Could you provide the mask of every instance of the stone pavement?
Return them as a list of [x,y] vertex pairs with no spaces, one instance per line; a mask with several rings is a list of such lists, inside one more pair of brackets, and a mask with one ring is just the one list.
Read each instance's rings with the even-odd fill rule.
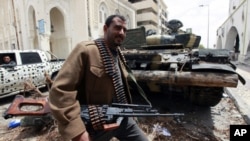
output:
[[250,124],[250,66],[246,64],[237,64],[237,67],[236,71],[246,80],[246,84],[244,86],[240,81],[238,84],[237,88],[226,88],[226,91],[228,95],[232,97],[235,102],[236,105],[243,117],[247,123],[248,124]]

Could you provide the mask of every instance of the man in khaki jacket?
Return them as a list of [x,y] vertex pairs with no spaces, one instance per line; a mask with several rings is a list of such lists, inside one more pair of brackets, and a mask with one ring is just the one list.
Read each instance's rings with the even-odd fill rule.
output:
[[94,140],[107,141],[114,137],[118,138],[121,141],[125,140],[138,141],[146,141],[147,138],[132,118],[124,118],[118,128],[111,131],[100,132],[90,137],[85,125],[80,116],[80,105],[99,104],[111,104],[112,102],[125,103],[131,103],[131,96],[129,91],[127,79],[128,73],[124,67],[125,60],[119,48],[126,35],[126,28],[125,17],[118,15],[110,15],[107,19],[103,28],[104,32],[104,37],[93,41],[82,42],[77,45],[66,60],[63,66],[54,82],[50,91],[49,103],[53,115],[58,122],[58,126],[60,134],[67,139],[71,139],[74,141],[83,141]]

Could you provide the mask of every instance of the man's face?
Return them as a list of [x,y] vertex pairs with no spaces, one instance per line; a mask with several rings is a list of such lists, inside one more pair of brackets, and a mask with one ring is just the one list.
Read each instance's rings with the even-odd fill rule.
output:
[[5,56],[3,59],[5,63],[9,63],[10,61],[10,57],[9,56]]
[[114,17],[116,18],[113,18],[112,22],[108,28],[105,24],[104,29],[104,35],[108,45],[110,46],[108,47],[114,48],[112,47],[120,46],[124,39],[125,39],[126,35],[126,23],[119,18],[118,17]]

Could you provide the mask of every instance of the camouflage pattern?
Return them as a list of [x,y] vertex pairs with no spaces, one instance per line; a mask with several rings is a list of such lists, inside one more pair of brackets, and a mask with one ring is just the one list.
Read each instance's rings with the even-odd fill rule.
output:
[[213,106],[219,103],[220,100],[224,91],[224,87],[237,87],[238,81],[239,79],[244,85],[245,81],[244,78],[237,74],[235,65],[230,62],[229,50],[217,49],[198,49],[201,37],[191,33],[186,33],[177,29],[181,27],[180,21],[175,20],[173,23],[178,23],[178,25],[170,25],[172,32],[170,30],[169,35],[152,35],[146,36],[144,27],[140,28],[128,30],[126,39],[123,44],[124,50],[122,51],[126,59],[127,63],[132,70],[135,77],[140,85],[142,86],[146,93],[168,93],[171,91],[179,91],[184,94],[193,103],[206,106]]

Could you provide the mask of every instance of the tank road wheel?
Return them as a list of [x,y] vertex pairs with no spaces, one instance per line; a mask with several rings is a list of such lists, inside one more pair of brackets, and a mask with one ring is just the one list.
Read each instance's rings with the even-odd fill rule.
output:
[[223,92],[223,88],[221,87],[191,87],[190,90],[189,100],[194,104],[196,104],[202,106],[213,106],[217,105],[220,101],[222,97]]

